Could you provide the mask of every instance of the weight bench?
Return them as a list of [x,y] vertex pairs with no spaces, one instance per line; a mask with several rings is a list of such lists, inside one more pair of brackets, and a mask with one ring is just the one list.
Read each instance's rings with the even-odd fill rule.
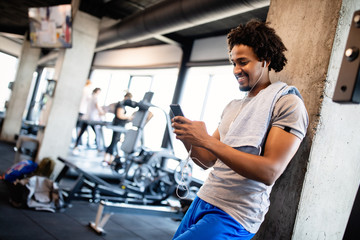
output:
[[[80,200],[90,200],[93,202],[99,202],[97,213],[94,222],[89,222],[89,227],[99,234],[105,234],[104,227],[112,215],[116,213],[131,214],[146,215],[166,217],[178,220],[182,219],[185,213],[183,206],[171,206],[169,200],[164,203],[159,203],[161,199],[159,199],[155,196],[145,196],[133,193],[112,185],[92,174],[87,173],[72,163],[60,157],[57,159],[66,165],[64,167],[54,182],[59,182],[70,168],[76,171],[79,175],[73,187],[69,190],[63,190],[65,193],[65,203],[69,204],[71,200],[77,199]],[[84,191],[85,188],[91,191]]]
[[69,204],[72,199],[84,200],[89,200],[95,202],[102,200],[116,199],[121,202],[125,196],[125,191],[112,185],[100,178],[92,174],[86,172],[81,169],[74,164],[64,159],[65,158],[58,157],[58,160],[65,164],[63,168],[55,180],[55,182],[59,183],[61,179],[65,176],[67,172],[72,169],[79,174],[72,188],[68,190],[63,190],[65,193],[65,202]]

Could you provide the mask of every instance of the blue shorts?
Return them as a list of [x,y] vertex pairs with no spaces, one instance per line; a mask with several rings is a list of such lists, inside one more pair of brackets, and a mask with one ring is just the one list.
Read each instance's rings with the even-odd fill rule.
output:
[[173,238],[173,240],[203,240],[225,240],[229,239],[246,240],[251,239],[255,234],[249,232],[238,222],[228,214],[220,209],[202,200],[198,197],[196,197],[189,208],[182,221]]

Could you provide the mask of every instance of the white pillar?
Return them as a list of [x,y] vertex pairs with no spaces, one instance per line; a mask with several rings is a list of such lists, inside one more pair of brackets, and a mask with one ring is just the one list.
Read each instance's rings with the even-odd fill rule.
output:
[[[58,156],[66,157],[69,150],[69,146],[71,141],[72,131],[76,124],[83,87],[84,87],[90,70],[95,47],[96,45],[99,28],[100,19],[79,11],[78,11],[75,18],[73,26],[73,44],[72,49],[61,50],[56,64],[54,77],[57,82],[53,98],[47,103],[45,112],[42,121],[46,126],[44,130],[39,132],[37,137],[40,143],[40,147],[38,157],[39,161],[46,157],[49,157],[55,160]],[[53,175],[56,176],[62,165],[58,160]]]
[[1,139],[7,141],[11,142],[15,142],[15,135],[18,135],[20,131],[24,112],[32,83],[33,75],[36,69],[38,60],[40,55],[40,48],[32,48],[29,41],[24,40],[18,64],[18,68],[15,79],[13,88],[9,102],[9,104],[4,121],[1,134]]

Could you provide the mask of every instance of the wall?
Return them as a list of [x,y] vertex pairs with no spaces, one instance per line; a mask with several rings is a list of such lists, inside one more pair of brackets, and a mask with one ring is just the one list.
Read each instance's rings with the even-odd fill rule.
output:
[[202,61],[207,61],[220,60],[229,59],[228,53],[227,42],[227,38],[225,34],[224,36],[220,36],[201,39],[194,41],[193,49],[191,55],[190,60],[191,62]]
[[[159,46],[154,46],[126,49],[106,51],[97,53],[94,58],[93,67],[98,68],[123,68],[161,66],[177,66],[180,62],[182,51],[179,46],[169,45],[161,45]],[[204,61],[214,61],[219,60],[225,62],[228,58],[228,50],[227,48],[226,35],[201,39],[195,41],[194,44],[190,59],[191,62]]]
[[21,53],[22,45],[13,41],[14,40],[9,40],[9,39],[0,35],[0,51],[11,55],[14,56],[19,57],[19,56]]
[[153,46],[136,48],[117,50],[107,51],[97,53],[94,58],[93,67],[106,68],[113,68],[120,67],[122,68],[158,66],[164,66],[168,65],[177,66],[181,60],[182,51],[180,47],[171,45],[161,45],[157,46]]
[[[267,19],[283,40],[288,49],[287,53],[288,65],[281,73],[270,75],[273,81],[281,80],[297,86],[304,97],[304,101],[309,114],[310,123],[306,137],[298,152],[284,173],[275,185],[271,197],[271,205],[265,221],[260,230],[254,239],[341,239],[359,182],[359,151],[355,144],[360,140],[359,129],[355,122],[359,117],[359,106],[346,106],[333,103],[331,99],[338,72],[346,39],[349,22],[347,16],[355,10],[354,6],[355,0],[344,1],[345,8],[341,9],[342,0],[306,0],[302,1],[292,0],[272,0]],[[339,15],[341,17],[338,26]]]
[[309,160],[308,171],[306,175],[294,231],[293,239],[342,239],[358,188],[360,181],[360,160],[359,162],[360,150],[359,146],[360,138],[360,128],[358,124],[360,117],[360,105],[356,104],[340,104],[332,102],[332,98],[337,80],[351,21],[354,11],[360,9],[360,1],[352,0],[343,1],[332,51],[326,79],[318,127],[314,138]]

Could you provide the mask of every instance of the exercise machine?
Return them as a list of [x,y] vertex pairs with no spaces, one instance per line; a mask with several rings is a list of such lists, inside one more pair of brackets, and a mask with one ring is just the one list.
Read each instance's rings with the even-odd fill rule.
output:
[[[102,179],[94,175],[84,171],[62,157],[57,158],[64,163],[64,167],[55,181],[59,182],[70,168],[79,174],[72,189],[65,190],[65,202],[68,203],[73,200],[86,200],[99,203],[98,211],[95,222],[92,222],[88,225],[98,233],[104,233],[104,226],[112,214],[117,213],[127,213],[166,216],[176,219],[181,219],[192,199],[180,199],[174,194],[178,185],[189,185],[191,180],[192,168],[191,164],[185,166],[183,161],[175,156],[173,151],[171,122],[168,113],[162,110],[166,118],[167,133],[169,134],[170,148],[155,151],[150,149],[145,148],[142,144],[143,129],[148,120],[149,112],[149,107],[157,107],[151,104],[153,93],[149,91],[138,104],[139,109],[136,113],[132,121],[132,128],[126,131],[124,141],[121,146],[122,156],[116,159],[111,166],[113,170],[119,177],[119,182],[117,185],[109,183]],[[177,194],[185,194],[181,190]],[[198,189],[190,189],[194,192]]]

